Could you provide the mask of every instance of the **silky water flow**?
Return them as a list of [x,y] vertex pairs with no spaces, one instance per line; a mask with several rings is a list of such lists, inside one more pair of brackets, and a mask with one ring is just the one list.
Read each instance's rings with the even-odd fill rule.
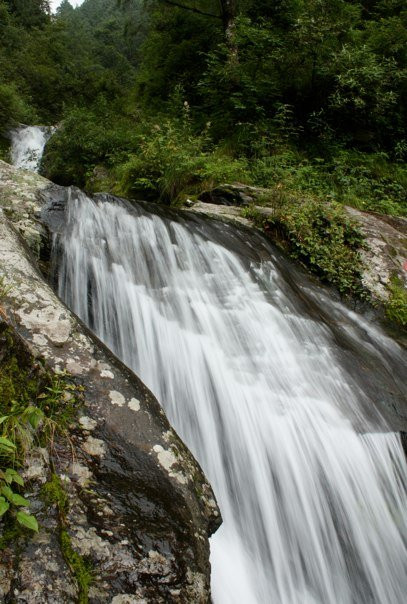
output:
[[404,387],[395,371],[403,362],[401,348],[377,328],[346,308],[288,264],[260,235],[251,235],[223,223],[154,210],[101,195],[93,200],[72,188],[64,232],[54,238],[59,295],[121,359],[139,375],[159,399],[173,425],[199,461],[215,490],[224,523],[211,539],[212,595],[215,604],[401,604],[407,597],[406,503],[406,466],[399,434],[389,428],[378,403],[382,372],[395,391]]
[[22,125],[10,131],[11,145],[11,161],[16,167],[38,172],[41,160],[45,146],[55,129],[55,127],[49,126],[26,126]]

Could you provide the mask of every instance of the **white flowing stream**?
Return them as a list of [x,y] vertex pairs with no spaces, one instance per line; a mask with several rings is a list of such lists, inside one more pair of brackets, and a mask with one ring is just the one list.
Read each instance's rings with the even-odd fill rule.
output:
[[[390,371],[388,358],[400,359],[403,351],[386,335],[303,279],[298,285],[283,272],[279,255],[261,237],[251,246],[250,236],[230,227],[201,219],[156,213],[106,197],[93,200],[72,189],[65,229],[54,244],[60,296],[155,393],[173,425],[200,462],[214,489],[223,517],[223,524],[211,540],[212,594],[215,604],[401,604],[407,595],[407,523],[406,464],[398,432],[391,432],[364,384],[351,373],[357,362],[358,346]],[[351,341],[361,329],[367,338],[342,354],[331,324]],[[308,305],[320,306],[328,322],[311,312]],[[256,256],[257,246],[263,246],[261,262]]]
[[55,129],[55,127],[49,126],[20,126],[10,132],[11,142],[11,161],[16,167],[38,172],[41,160],[45,146]]

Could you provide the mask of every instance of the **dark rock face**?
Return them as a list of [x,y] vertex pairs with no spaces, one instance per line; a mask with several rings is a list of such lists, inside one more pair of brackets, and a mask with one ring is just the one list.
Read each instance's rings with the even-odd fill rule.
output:
[[205,203],[230,206],[247,206],[255,201],[260,196],[263,191],[262,189],[238,183],[226,184],[204,192],[199,196],[198,200]]
[[[7,339],[0,339],[0,350],[11,343],[22,367],[40,367],[53,374],[65,373],[73,386],[84,389],[78,420],[70,426],[67,438],[58,438],[50,452],[39,448],[32,451],[25,470],[31,505],[41,527],[37,536],[12,541],[2,553],[0,564],[0,600],[34,604],[46,602],[77,602],[82,588],[70,559],[76,554],[92,566],[89,602],[118,604],[152,602],[210,602],[209,535],[220,525],[220,515],[211,489],[198,464],[170,425],[160,405],[145,385],[110,352],[60,301],[40,273],[37,263],[48,228],[60,224],[60,214],[55,209],[47,215],[47,181],[21,172],[1,162],[0,169],[0,194],[15,228],[0,209],[0,273],[9,289],[2,299],[2,333],[8,332]],[[55,502],[45,502],[41,492],[56,476],[67,498],[66,510],[63,515]],[[20,238],[28,233],[29,250]],[[5,186],[10,194],[4,197]]]

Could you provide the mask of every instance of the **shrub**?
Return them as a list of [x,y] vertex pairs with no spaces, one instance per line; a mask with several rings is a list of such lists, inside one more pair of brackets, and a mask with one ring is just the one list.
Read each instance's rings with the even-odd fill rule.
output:
[[23,122],[35,119],[35,112],[29,107],[25,103],[14,86],[9,84],[0,84],[0,134],[4,133],[17,122]]
[[42,164],[42,172],[48,178],[62,185],[69,185],[74,184],[81,187],[86,187],[96,165],[103,165],[110,168],[114,165],[127,159],[129,153],[136,144],[134,129],[136,123],[134,119],[128,116],[116,115],[115,106],[109,105],[103,96],[96,100],[92,109],[78,108],[70,111],[66,116],[61,126],[51,138],[46,148]]
[[390,289],[390,297],[386,307],[386,314],[389,319],[407,329],[407,291],[399,279],[395,278],[392,281]]
[[361,283],[361,265],[358,251],[363,244],[363,238],[352,221],[348,218],[340,205],[333,202],[327,203],[315,198],[294,196],[285,192],[281,188],[275,190],[268,199],[262,200],[268,205],[272,207],[274,211],[271,217],[266,217],[258,210],[245,210],[245,216],[251,217],[278,241],[292,257],[298,259],[310,270],[319,276],[322,280],[335,286],[343,294],[364,295]]
[[203,132],[197,134],[193,131],[188,114],[188,108],[186,104],[183,119],[176,118],[166,119],[157,124],[153,124],[138,137],[139,146],[136,153],[131,154],[129,160],[119,168],[121,194],[149,200],[159,200],[166,203],[172,203],[180,199],[182,193],[192,194],[221,182],[243,178],[246,170],[246,161],[239,159],[235,159],[212,146],[208,135],[209,124]]
[[[65,435],[67,427],[76,415],[78,404],[78,399],[75,392],[77,388],[68,382],[65,376],[51,375],[25,355],[16,343],[10,328],[3,325],[0,336],[2,340],[2,356],[0,366],[0,400],[1,404],[0,423],[0,521],[4,518],[10,529],[9,536],[13,538],[17,524],[34,531],[38,531],[38,523],[34,516],[25,511],[31,503],[19,493],[25,485],[21,474],[21,469],[24,465],[28,453],[34,446],[46,446],[51,449],[56,434]],[[7,291],[1,278],[0,280],[0,301]],[[0,304],[0,314],[7,316]],[[3,534],[3,544],[8,541]]]
[[268,187],[282,183],[287,190],[311,194],[356,207],[362,210],[373,211],[386,214],[407,215],[407,169],[404,163],[391,162],[385,153],[373,153],[369,154],[342,149],[325,158],[315,157],[311,159],[298,151],[284,149],[271,155],[267,155],[251,161],[251,177],[255,183]]

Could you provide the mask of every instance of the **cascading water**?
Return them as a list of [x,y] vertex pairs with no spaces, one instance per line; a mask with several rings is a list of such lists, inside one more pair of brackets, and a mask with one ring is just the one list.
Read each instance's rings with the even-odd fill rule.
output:
[[[74,191],[69,203],[66,229],[54,242],[61,298],[142,378],[160,400],[174,426],[200,462],[214,488],[225,522],[211,540],[214,602],[224,604],[359,604],[364,603],[401,604],[407,592],[406,519],[406,470],[399,434],[389,431],[371,399],[368,383],[374,376],[366,357],[373,359],[393,383],[393,389],[402,388],[396,374],[403,353],[393,341],[305,281],[295,285],[289,268],[282,270],[279,255],[259,236],[252,245],[237,229],[196,218],[168,217],[109,198],[94,200]],[[367,375],[358,379],[352,370],[361,366]],[[318,304],[325,321],[311,312]],[[366,341],[359,340],[354,351],[349,343],[362,335]],[[389,358],[396,373],[389,378]],[[380,399],[379,387],[372,383],[371,388]],[[259,263],[256,249],[264,258]]]
[[55,129],[54,127],[46,126],[20,126],[10,132],[11,142],[11,159],[13,164],[18,167],[36,172],[39,170],[41,160],[45,146]]

